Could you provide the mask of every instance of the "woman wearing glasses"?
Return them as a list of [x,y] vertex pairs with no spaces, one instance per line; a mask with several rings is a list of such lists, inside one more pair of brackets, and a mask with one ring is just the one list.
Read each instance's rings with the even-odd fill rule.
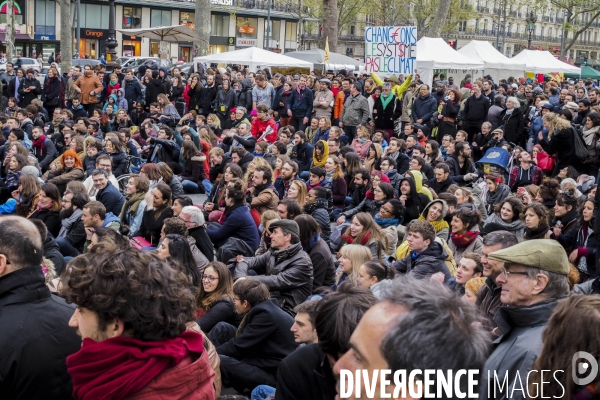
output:
[[237,327],[241,321],[241,317],[235,312],[235,308],[233,302],[233,280],[229,270],[226,265],[220,262],[211,262],[206,268],[201,276],[202,282],[199,288],[196,298],[198,308],[196,312],[196,321],[202,329],[207,335],[218,322],[225,322]]

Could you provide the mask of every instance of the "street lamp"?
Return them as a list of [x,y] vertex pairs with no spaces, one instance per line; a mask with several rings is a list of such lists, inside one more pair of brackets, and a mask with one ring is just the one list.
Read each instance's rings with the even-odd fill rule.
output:
[[535,29],[536,17],[533,11],[531,11],[527,19],[526,20],[527,25],[526,26],[526,30],[527,30],[529,34],[528,39],[528,49],[531,49],[532,36]]

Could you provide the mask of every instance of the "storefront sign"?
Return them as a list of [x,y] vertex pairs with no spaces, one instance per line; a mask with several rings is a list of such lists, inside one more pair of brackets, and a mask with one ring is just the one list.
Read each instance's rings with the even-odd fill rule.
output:
[[365,68],[366,72],[402,74],[413,74],[416,66],[417,44],[417,30],[416,26],[374,26],[365,28]]
[[104,33],[99,31],[96,31],[86,30],[85,33],[86,36],[90,36],[99,38],[103,37]]
[[38,40],[56,40],[56,35],[47,35],[35,34],[35,39]]
[[235,45],[235,38],[233,37],[228,37],[228,45],[232,46]]
[[214,5],[220,5],[229,6],[233,6],[233,0],[211,0],[211,4]]
[[236,38],[236,46],[239,47],[248,47],[257,46],[257,39],[250,39],[240,38]]
[[248,34],[255,34],[256,32],[256,28],[252,26],[246,25],[242,26],[240,26],[238,27],[238,31],[239,33]]
[[[0,33],[6,33],[6,29],[4,28],[0,28]],[[21,33],[21,30],[15,30],[15,33]]]

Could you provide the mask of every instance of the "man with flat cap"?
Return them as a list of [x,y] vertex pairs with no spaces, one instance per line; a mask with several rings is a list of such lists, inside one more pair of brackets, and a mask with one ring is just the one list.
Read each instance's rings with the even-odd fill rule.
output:
[[[569,273],[569,264],[567,255],[563,247],[556,241],[547,239],[525,241],[510,247],[490,253],[488,257],[492,260],[505,263],[495,282],[502,287],[501,298],[502,305],[496,314],[494,319],[502,335],[493,342],[495,349],[488,359],[482,372],[479,399],[522,399],[527,391],[527,376],[541,350],[543,331],[559,299],[568,296],[569,288],[567,277]],[[506,376],[508,385],[503,382]]]
[[281,308],[289,314],[295,316],[294,308],[299,304],[305,301],[312,293],[313,269],[310,257],[303,249],[300,240],[299,226],[294,220],[280,220],[272,223],[269,227],[269,235],[271,239],[271,250],[257,257],[245,258],[238,255],[233,280],[242,279],[249,276],[249,270],[253,270],[258,276],[253,276],[268,287],[272,297],[277,300]]
[[313,108],[316,118],[325,117],[331,119],[332,115],[332,109],[334,97],[333,93],[330,89],[331,85],[330,79],[324,78],[319,80],[319,91],[316,92],[314,97]]

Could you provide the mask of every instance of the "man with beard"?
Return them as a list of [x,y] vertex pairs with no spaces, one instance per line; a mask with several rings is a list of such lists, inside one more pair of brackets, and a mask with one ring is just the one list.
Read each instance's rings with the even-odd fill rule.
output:
[[490,104],[494,104],[495,100],[496,92],[493,88],[493,83],[490,81],[486,80],[482,82],[483,88],[483,93],[489,100]]
[[284,199],[287,195],[290,185],[293,180],[297,180],[301,179],[297,176],[299,168],[297,163],[293,161],[288,161],[283,164],[280,175],[275,181],[274,185],[280,199]]
[[[112,162],[110,156],[106,154],[101,154],[96,157],[95,163],[95,169],[101,169],[105,170],[108,174],[108,179],[115,187],[119,187],[116,177],[112,174]],[[93,178],[90,174],[86,180],[83,183],[87,191],[90,201],[94,201],[99,190],[94,186]],[[89,171],[90,173],[93,171]]]
[[522,151],[516,158],[519,163],[511,168],[509,178],[508,185],[511,191],[514,192],[519,188],[523,188],[531,184],[538,186],[540,185],[544,177],[543,170],[532,163],[532,157],[527,151]]
[[446,87],[443,81],[438,81],[436,86],[436,90],[433,94],[433,96],[436,100],[436,103],[439,104],[441,100],[443,100],[446,94]]
[[455,145],[455,151],[446,161],[450,170],[450,177],[460,186],[465,186],[477,178],[478,174],[473,161],[471,158],[471,149],[468,143],[462,142],[457,142]]
[[429,180],[429,188],[438,194],[444,193],[448,189],[450,185],[455,184],[455,183],[450,176],[450,169],[446,163],[437,163],[434,169],[434,178]]
[[463,128],[468,134],[468,141],[471,143],[479,131],[482,124],[486,121],[491,103],[488,98],[482,94],[482,84],[476,81],[473,85],[473,95],[467,98],[465,104],[463,113],[464,117],[463,122]]
[[[352,198],[351,202],[344,210],[345,212],[352,209],[358,207],[365,198],[367,190],[370,185],[370,172],[363,168],[361,168],[355,171],[353,183],[354,183],[354,190],[351,196]],[[346,222],[346,216],[342,215],[337,219],[337,224],[341,225]]]
[[272,210],[275,211],[279,201],[278,195],[272,184],[272,169],[267,166],[257,166],[253,174],[252,179],[253,187],[249,189],[246,194],[246,199],[251,208],[256,209],[261,214],[268,210]]
[[86,233],[82,216],[83,208],[89,201],[87,194],[83,192],[67,190],[63,196],[62,201],[62,208],[60,212],[61,224],[61,228],[55,242],[59,245],[59,250],[63,256],[75,257],[83,252],[86,239]]
[[596,88],[595,88],[588,90],[588,96],[590,103],[590,107],[593,107],[599,104],[599,100],[600,89]]

